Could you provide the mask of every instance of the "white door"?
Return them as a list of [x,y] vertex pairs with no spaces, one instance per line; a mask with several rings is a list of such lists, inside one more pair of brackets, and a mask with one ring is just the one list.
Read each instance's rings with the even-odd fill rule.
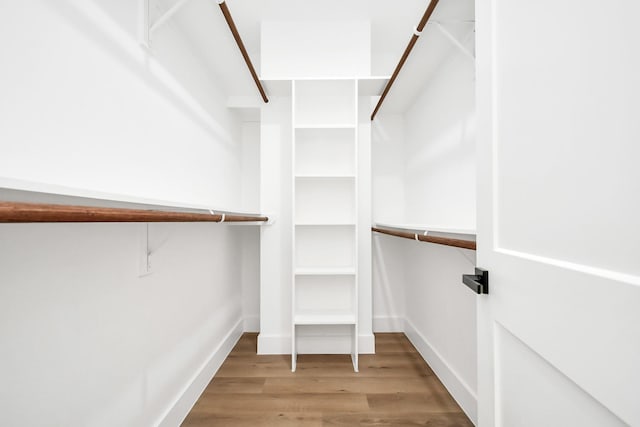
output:
[[477,0],[478,116],[478,266],[489,270],[489,295],[479,295],[479,426],[640,426],[640,0]]

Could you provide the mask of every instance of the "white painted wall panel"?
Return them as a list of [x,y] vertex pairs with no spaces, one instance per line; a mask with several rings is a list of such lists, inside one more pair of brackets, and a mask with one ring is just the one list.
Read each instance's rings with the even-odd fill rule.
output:
[[[1,116],[0,137],[3,155],[0,159],[0,176],[96,191],[188,203],[222,206],[228,209],[240,210],[239,182],[225,179],[238,173],[239,161],[238,127],[232,115],[224,109],[225,97],[211,82],[204,84],[203,69],[189,52],[189,46],[168,34],[171,43],[159,40],[153,45],[157,58],[147,54],[128,29],[129,23],[121,24],[113,18],[124,13],[110,14],[101,2],[66,0],[55,2],[30,0],[22,2],[5,2],[0,5],[0,55],[7,60],[0,69]],[[198,92],[191,80],[210,101],[204,108],[189,92]],[[129,16],[138,16],[138,2],[130,2],[127,11]],[[186,87],[172,76],[162,64],[166,64]]]
[[[406,211],[405,188],[405,137],[403,116],[399,114],[387,114],[381,113],[371,125],[372,169],[372,211],[374,220],[382,222],[405,222]],[[373,110],[371,106],[369,113]]]
[[1,224],[0,233],[0,352],[3,356],[0,370],[3,386],[0,390],[0,425],[150,425],[161,420],[229,333],[241,319],[240,257],[242,246],[235,227],[210,224],[152,224],[150,228],[153,274],[138,278],[139,231],[145,224]]
[[[242,331],[242,316],[257,312],[257,302],[242,299],[242,292],[257,291],[258,231],[227,225],[203,224],[151,224],[152,274],[139,279],[140,224],[22,224],[0,226],[0,378],[0,425],[127,425],[178,424]],[[238,210],[257,205],[255,188],[242,189],[241,168],[252,166],[252,147],[240,143],[240,127],[235,117],[225,109],[226,96],[191,52],[190,47],[169,25],[155,41],[152,56],[141,48],[137,39],[138,2],[28,0],[0,3],[0,55],[6,59],[0,69],[0,175],[5,183],[31,181],[38,188],[70,188],[70,194],[112,193],[128,200],[153,199]],[[25,195],[2,189],[0,199],[19,198]],[[52,201],[73,202],[65,198],[48,198]]]
[[462,229],[475,229],[475,170],[475,104],[474,65],[470,60],[452,47],[452,53],[440,67],[437,73],[427,83],[415,102],[404,115],[406,143],[405,147],[407,222],[446,226]]
[[[373,124],[373,211],[375,220],[395,224],[409,223],[461,229],[475,229],[475,154],[474,69],[473,62],[451,46],[451,53],[424,84],[415,101],[403,115],[380,112]],[[477,380],[476,361],[476,295],[461,284],[461,274],[474,272],[475,252],[379,235],[374,237],[374,315],[376,331],[403,330],[470,418],[475,421]]]
[[261,228],[260,291],[260,334],[258,338],[258,353],[267,354],[284,354],[290,352],[291,310],[292,232],[291,222],[292,218],[292,204],[291,113],[291,97],[273,97],[261,113],[261,142],[260,161],[261,165],[260,196],[261,211],[275,218],[275,223]]
[[366,21],[264,21],[261,30],[261,77],[266,79],[283,78],[293,79],[345,77],[370,76],[371,55],[370,38],[370,24]]

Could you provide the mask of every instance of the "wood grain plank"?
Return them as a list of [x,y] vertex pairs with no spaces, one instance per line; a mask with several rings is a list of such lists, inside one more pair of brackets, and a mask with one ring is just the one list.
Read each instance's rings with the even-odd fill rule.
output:
[[216,394],[213,399],[200,399],[194,407],[199,413],[218,413],[226,411],[247,413],[256,412],[260,413],[277,412],[321,412],[325,411],[354,412],[368,411],[369,407],[366,394],[335,394],[325,393],[305,394],[283,393],[269,393],[253,394],[228,393],[224,394]]
[[434,385],[434,376],[412,378],[402,377],[386,377],[382,378],[370,377],[357,377],[346,379],[342,377],[335,377],[271,378],[267,378],[263,388],[265,393],[361,393],[370,394],[381,393],[385,394],[402,392],[409,393],[431,393],[433,389],[439,385]]
[[452,427],[472,425],[460,408],[404,335],[396,334],[376,334],[377,355],[360,355],[360,373],[353,373],[350,357],[343,355],[299,355],[297,373],[290,372],[290,355],[276,355],[260,356],[256,354],[257,334],[244,334],[198,401],[184,422],[185,426],[296,426],[304,427],[333,426],[411,426]]
[[215,377],[209,384],[204,393],[251,393],[262,393],[266,378],[260,378],[246,377],[242,378],[226,377]]
[[393,412],[398,413],[411,412],[415,413],[434,412],[459,412],[460,408],[452,397],[448,393],[445,389],[439,388],[426,393],[400,393],[378,394],[367,394],[368,403],[372,412]]
[[330,414],[323,416],[322,422],[323,427],[342,427],[365,426],[390,427],[410,427],[417,426],[440,427],[472,427],[473,425],[467,417],[462,413],[413,413],[409,412],[403,413],[392,412],[388,413],[359,413],[337,414]]
[[182,426],[197,427],[209,427],[213,426],[228,427],[321,427],[323,422],[321,413],[306,413],[297,412],[293,413],[283,412],[278,413],[250,414],[243,412],[205,413],[194,411],[189,416]]

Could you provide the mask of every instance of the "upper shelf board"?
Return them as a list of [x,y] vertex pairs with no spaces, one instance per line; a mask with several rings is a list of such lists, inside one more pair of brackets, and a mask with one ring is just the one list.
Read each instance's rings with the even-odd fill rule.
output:
[[[372,76],[370,77],[357,77],[353,79],[358,80],[358,94],[361,96],[380,96],[390,76]],[[292,86],[290,79],[266,79],[261,81],[265,87],[268,96],[291,96]],[[302,80],[350,80],[345,78],[310,78]]]
[[69,187],[53,184],[0,177],[0,193],[3,201],[81,205],[100,207],[143,209],[157,209],[170,208],[180,211],[211,211],[218,213],[245,215],[253,215],[255,214],[230,207],[225,209],[218,207],[179,201],[154,199],[125,194],[110,193],[75,187]]
[[438,233],[457,234],[475,236],[477,231],[474,229],[469,229],[452,227],[442,226],[434,226],[421,224],[391,223],[375,222],[376,227],[386,228],[390,228],[403,231],[424,233],[424,231]]

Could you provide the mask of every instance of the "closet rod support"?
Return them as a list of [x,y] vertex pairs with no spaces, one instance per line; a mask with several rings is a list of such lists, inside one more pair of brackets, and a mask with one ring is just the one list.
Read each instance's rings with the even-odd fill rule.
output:
[[439,22],[434,22],[443,35],[451,41],[459,50],[473,61],[475,62],[475,58],[474,54],[469,51],[464,45]]
[[149,30],[149,34],[151,35],[161,27],[165,23],[179,11],[186,3],[191,0],[180,0],[152,24]]

